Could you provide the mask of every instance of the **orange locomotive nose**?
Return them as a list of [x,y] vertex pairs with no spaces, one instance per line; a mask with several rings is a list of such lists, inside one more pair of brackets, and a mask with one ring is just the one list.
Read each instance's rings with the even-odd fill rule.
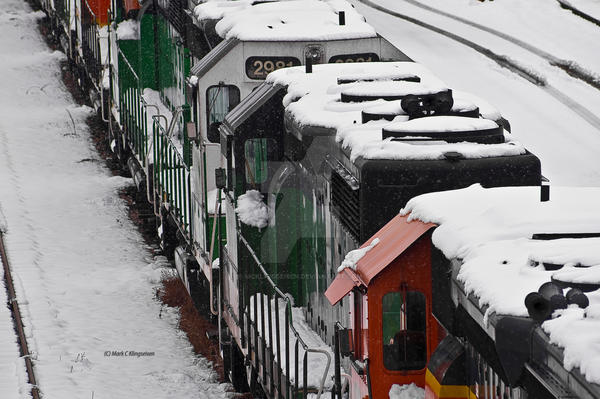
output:
[[96,23],[101,26],[107,25],[109,20],[108,16],[111,0],[87,0],[83,6],[84,8],[87,5],[88,10],[92,13]]
[[[100,26],[104,26],[108,24],[109,20],[109,15],[111,0],[88,0],[85,2],[88,9],[92,14],[95,18],[95,22]],[[138,0],[123,0],[123,4],[125,15],[129,15],[133,12],[140,9],[141,7]]]
[[124,7],[126,15],[127,15],[132,11],[138,10],[140,9],[140,5],[138,0],[124,0]]

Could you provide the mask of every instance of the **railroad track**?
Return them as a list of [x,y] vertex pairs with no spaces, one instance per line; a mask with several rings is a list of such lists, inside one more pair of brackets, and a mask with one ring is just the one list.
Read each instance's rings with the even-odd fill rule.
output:
[[498,37],[530,52],[547,61],[549,64],[562,70],[574,78],[582,81],[599,90],[600,90],[600,76],[593,74],[572,60],[565,60],[557,57],[539,48],[508,34],[478,23],[469,20],[444,11],[439,10],[415,0],[402,0],[405,2],[422,9],[448,18],[483,31]]
[[[414,24],[442,35],[474,50],[495,62],[502,67],[520,76],[540,88],[574,112],[600,132],[600,117],[576,100],[549,84],[545,77],[530,67],[522,64],[511,58],[497,53],[466,38],[413,17],[390,9],[375,3],[370,0],[356,0],[364,5]],[[580,80],[600,90],[600,78],[586,71],[575,63],[563,60],[518,39],[493,29],[433,8],[422,4],[414,0],[403,0],[416,6],[447,17],[492,34],[510,42],[544,59],[554,66],[566,72],[575,79]]]
[[17,299],[12,277],[11,270],[6,251],[6,246],[4,240],[4,232],[0,229],[0,259],[3,265],[4,271],[4,277],[6,289],[8,297],[8,303],[11,313],[21,355],[24,359],[29,383],[31,386],[31,395],[33,399],[40,399],[40,392],[36,380],[33,366],[24,330],[24,327]]
[[582,18],[599,26],[600,26],[600,20],[582,11],[576,7],[572,5],[569,1],[565,0],[557,0],[561,7],[565,9],[569,10],[574,14]]

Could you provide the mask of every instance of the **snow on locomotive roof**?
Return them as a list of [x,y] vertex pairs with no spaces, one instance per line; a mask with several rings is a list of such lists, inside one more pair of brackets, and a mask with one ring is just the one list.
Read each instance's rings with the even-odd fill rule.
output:
[[455,116],[431,116],[433,117],[421,118],[408,121],[404,121],[397,123],[392,123],[386,126],[386,130],[390,131],[399,132],[409,131],[412,132],[421,132],[436,131],[441,128],[446,132],[453,132],[467,130],[473,130],[492,129],[498,127],[497,123],[491,120],[476,118],[466,118]]
[[403,81],[377,80],[378,81],[367,82],[357,82],[358,84],[347,84],[348,87],[343,89],[342,93],[349,96],[382,96],[419,94],[423,95],[430,94],[434,94],[440,91],[447,90],[446,86],[442,84],[428,84],[419,82]]
[[206,1],[198,5],[194,8],[194,14],[197,20],[217,20],[223,18],[224,15],[231,12],[240,10],[251,6],[254,0],[206,0]]
[[[204,3],[197,6],[194,11],[197,20],[220,19],[215,28],[217,33],[225,39],[237,39],[247,41],[290,41],[313,40],[335,40],[377,37],[376,31],[346,0],[287,0],[254,4],[250,1],[216,1]],[[345,25],[339,25],[338,11],[345,11]]]
[[[401,100],[394,100],[390,101],[386,101],[381,105],[375,105],[368,108],[368,111],[381,114],[397,115],[401,115],[405,113],[401,106]],[[451,111],[460,112],[473,111],[479,107],[472,102],[468,101],[463,98],[457,98],[456,92],[454,92],[454,103]],[[491,119],[500,119],[499,118],[488,118]],[[457,94],[460,96],[461,94]]]
[[[409,219],[439,224],[432,237],[433,243],[450,259],[457,259],[461,261],[457,279],[464,284],[467,293],[474,293],[479,299],[481,307],[488,306],[486,315],[493,313],[527,317],[528,312],[524,304],[525,297],[553,278],[563,281],[594,284],[600,281],[600,238],[563,238],[547,240],[534,239],[532,234],[549,233],[600,233],[600,214],[597,207],[600,202],[600,188],[553,187],[549,202],[540,202],[539,187],[508,187],[485,189],[477,184],[466,189],[421,195],[409,201],[401,213],[409,214]],[[578,367],[589,382],[600,383],[600,310],[600,290],[586,293],[591,304],[584,310],[572,304],[566,309],[555,311],[555,318],[544,322],[541,327],[549,334],[551,342],[564,348],[564,365],[567,370]],[[559,265],[560,269],[553,271],[543,265]]]
[[[444,159],[449,152],[457,152],[466,158],[483,158],[523,154],[527,151],[521,144],[513,140],[509,134],[505,133],[506,142],[499,144],[479,144],[470,142],[448,143],[441,141],[430,141],[419,144],[382,139],[382,128],[389,126],[398,126],[407,121],[409,117],[402,112],[391,121],[379,120],[362,123],[361,111],[384,109],[388,111],[399,108],[399,102],[380,99],[361,102],[340,102],[340,94],[354,92],[364,95],[383,90],[382,86],[395,87],[398,95],[398,89],[411,87],[415,91],[431,92],[433,88],[440,90],[449,88],[422,65],[412,62],[375,62],[369,63],[330,64],[314,65],[312,73],[306,73],[304,67],[285,68],[269,74],[266,81],[272,84],[287,87],[287,93],[283,100],[286,111],[301,126],[310,125],[336,129],[336,140],[350,150],[350,157],[353,161],[359,157],[369,159]],[[453,90],[453,95],[457,100],[457,109],[474,109],[479,105],[481,113],[496,120],[500,118],[500,114],[483,101],[478,101],[477,97]],[[444,118],[423,122],[409,122],[434,125],[438,131],[448,131]],[[490,123],[475,118],[456,118],[463,123],[463,130],[467,130],[475,123]],[[397,82],[402,76],[416,76],[420,78],[420,82]],[[451,129],[457,129],[461,122],[455,122]]]

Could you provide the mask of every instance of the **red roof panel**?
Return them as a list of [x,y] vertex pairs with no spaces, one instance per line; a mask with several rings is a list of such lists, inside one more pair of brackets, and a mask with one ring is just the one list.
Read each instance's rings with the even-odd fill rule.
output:
[[338,274],[325,293],[325,295],[332,305],[336,304],[354,288],[361,285],[368,287],[370,281],[374,278],[420,237],[435,225],[431,223],[424,223],[417,220],[407,223],[407,216],[398,215],[389,222],[363,244],[361,248],[370,244],[375,238],[379,238],[380,242],[364,255],[358,262],[355,270],[347,268]]

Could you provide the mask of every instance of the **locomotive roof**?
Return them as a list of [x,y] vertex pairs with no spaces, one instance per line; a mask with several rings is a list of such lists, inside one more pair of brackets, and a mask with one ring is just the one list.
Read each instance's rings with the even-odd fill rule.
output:
[[368,287],[373,279],[380,273],[395,259],[435,225],[431,223],[413,223],[407,229],[406,217],[398,215],[383,227],[369,240],[358,249],[353,250],[348,253],[338,270],[338,275],[327,289],[325,295],[332,305],[336,304],[354,288],[362,286]]
[[[284,99],[287,117],[293,119],[296,125],[302,129],[307,126],[331,129],[342,146],[349,150],[351,160],[358,159],[444,159],[449,152],[457,152],[467,159],[517,155],[526,153],[525,148],[508,133],[504,132],[505,142],[498,144],[479,144],[471,142],[448,143],[444,141],[414,142],[401,142],[382,138],[382,128],[398,131],[410,126],[422,130],[424,126],[433,131],[451,132],[464,129],[499,127],[495,122],[501,118],[499,112],[484,101],[472,95],[457,91],[451,92],[455,102],[452,111],[478,108],[483,119],[460,117],[437,116],[408,121],[409,117],[402,111],[399,100],[374,99],[392,92],[399,94],[426,94],[449,88],[420,64],[412,62],[386,62],[382,63],[329,64],[315,65],[312,73],[306,73],[304,67],[285,68],[271,73],[266,82],[287,87],[287,94]],[[361,112],[366,110],[383,113],[392,112],[397,115],[393,121],[378,120],[362,123]],[[372,100],[357,102],[345,102],[342,97],[370,96]],[[405,81],[417,76],[421,82]]]
[[[238,39],[244,41],[295,41],[318,40],[336,40],[377,37],[376,31],[346,0],[293,0],[269,2],[258,2],[246,0],[231,1],[227,0],[218,0],[203,3],[195,7],[194,14],[197,20],[220,19],[216,26],[216,33],[226,39]],[[339,25],[338,11],[345,11],[345,25]]]
[[538,187],[510,187],[485,189],[477,184],[466,189],[421,195],[409,201],[401,213],[409,216],[409,220],[418,220],[439,225],[432,235],[433,244],[458,266],[456,278],[464,287],[467,295],[474,294],[478,299],[480,309],[486,309],[484,319],[496,315],[528,316],[524,302],[526,296],[550,280],[588,285],[589,306],[583,310],[573,303],[568,308],[555,310],[552,318],[542,323],[541,327],[549,336],[550,342],[564,349],[564,365],[567,370],[577,367],[589,382],[600,384],[600,292],[594,284],[600,284],[600,239],[596,233],[600,233],[600,213],[597,208],[600,201],[600,188],[552,187],[550,201],[540,203],[540,192]]

